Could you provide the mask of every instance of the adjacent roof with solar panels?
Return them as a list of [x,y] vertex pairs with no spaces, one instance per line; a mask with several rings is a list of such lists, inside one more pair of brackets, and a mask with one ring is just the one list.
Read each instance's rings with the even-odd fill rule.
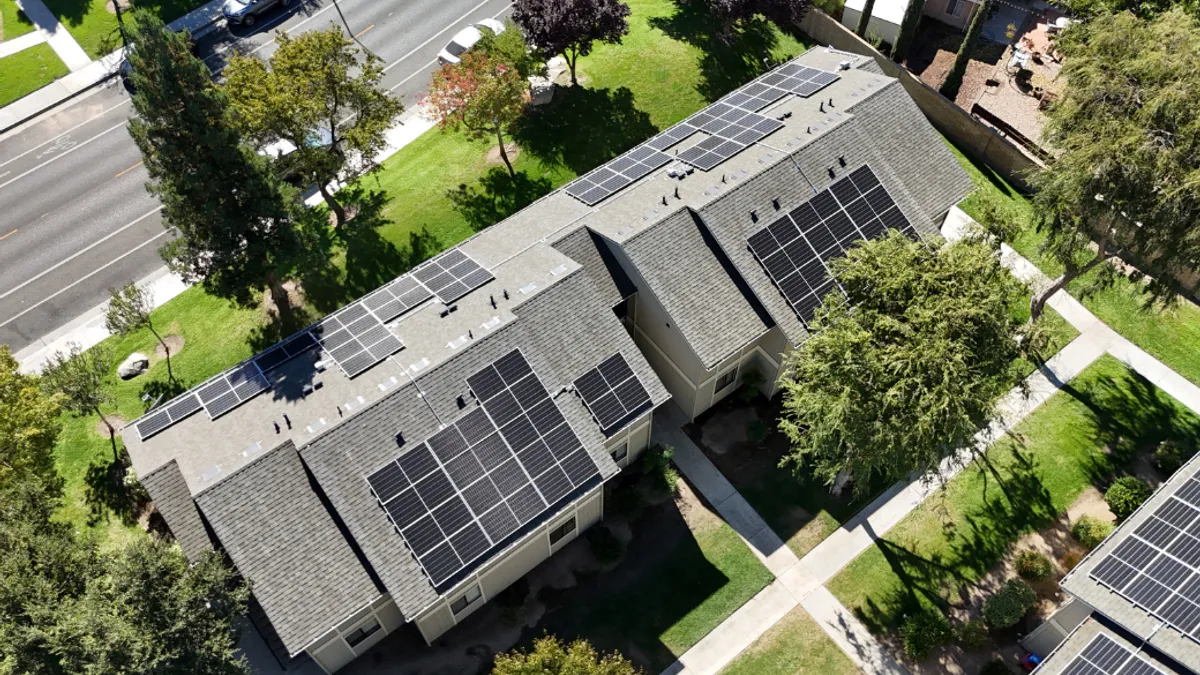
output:
[[574,387],[606,436],[611,436],[639,416],[652,405],[650,396],[622,354],[618,352],[605,360],[574,381]]
[[1038,675],[1176,675],[1186,671],[1156,649],[1145,645],[1096,618],[1092,617],[1084,620],[1050,655],[1043,655],[1044,661],[1034,672]]
[[1200,456],[1196,456],[1166,482],[1148,500],[1064,579],[1062,587],[1098,611],[1181,663],[1200,672]]

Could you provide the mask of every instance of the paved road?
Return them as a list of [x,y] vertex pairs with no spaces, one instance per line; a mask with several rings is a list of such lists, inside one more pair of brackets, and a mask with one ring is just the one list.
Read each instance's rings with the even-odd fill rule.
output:
[[[144,190],[146,175],[141,158],[125,127],[132,108],[126,91],[115,81],[0,137],[0,341],[18,351],[104,301],[107,288],[144,277],[163,265],[156,249],[169,237],[159,217],[157,200]],[[460,27],[507,12],[510,0],[338,0],[348,23],[363,44],[386,62],[385,85],[410,108],[420,98],[434,69],[437,52]],[[199,42],[200,55],[218,72],[231,52],[251,53],[264,58],[274,52],[273,31],[280,28],[295,32],[342,24],[332,0],[314,0],[263,19],[252,30],[222,27]]]

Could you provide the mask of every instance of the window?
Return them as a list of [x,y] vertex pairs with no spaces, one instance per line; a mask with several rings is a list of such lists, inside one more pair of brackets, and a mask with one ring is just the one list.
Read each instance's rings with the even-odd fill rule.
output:
[[361,643],[376,632],[381,628],[380,624],[372,618],[368,623],[364,624],[345,636],[346,641],[352,648]]
[[481,597],[481,591],[479,585],[475,585],[470,588],[461,596],[450,604],[450,609],[455,615],[459,614]]
[[618,462],[619,462],[626,458],[628,454],[628,443],[626,442],[619,447],[613,450],[611,454],[613,459]]
[[576,520],[573,515],[572,518],[553,529],[549,532],[550,540],[550,544],[553,546],[575,530],[576,528]]
[[946,8],[946,13],[951,16],[957,17],[961,17],[964,9],[965,0],[948,0]]
[[735,368],[719,376],[715,385],[714,394],[719,393],[733,384],[737,378],[737,369]]

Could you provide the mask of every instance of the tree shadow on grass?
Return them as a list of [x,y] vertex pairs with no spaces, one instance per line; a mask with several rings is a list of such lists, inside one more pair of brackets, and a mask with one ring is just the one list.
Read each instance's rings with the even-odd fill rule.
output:
[[683,0],[676,0],[677,11],[669,17],[657,17],[650,19],[650,25],[673,39],[686,42],[698,48],[700,52],[699,66],[701,78],[696,90],[708,101],[714,101],[730,91],[768,70],[775,65],[771,60],[770,54],[779,42],[771,23],[760,17],[734,27],[732,34],[725,35],[723,23],[710,12],[709,3]]
[[551,191],[552,187],[551,181],[544,177],[532,177],[523,171],[513,175],[503,168],[493,166],[475,185],[461,184],[456,188],[448,191],[446,195],[455,209],[475,231],[479,231],[510,216]]
[[658,131],[651,121],[649,115],[636,107],[634,95],[628,88],[608,89],[591,89],[578,86],[556,89],[552,102],[531,111],[521,118],[511,131],[512,136],[523,150],[546,164],[566,166],[578,174],[583,174],[647,139]]
[[106,457],[90,465],[85,476],[85,500],[89,509],[88,522],[89,526],[108,521],[112,517],[116,517],[123,524],[128,526],[136,524],[139,515],[150,501],[147,492],[137,483],[126,485],[126,477],[132,469],[128,455],[122,445],[118,457]]
[[184,382],[178,379],[157,379],[146,382],[141,389],[141,399],[144,403],[147,410],[153,406],[167,401],[185,392],[188,388]]

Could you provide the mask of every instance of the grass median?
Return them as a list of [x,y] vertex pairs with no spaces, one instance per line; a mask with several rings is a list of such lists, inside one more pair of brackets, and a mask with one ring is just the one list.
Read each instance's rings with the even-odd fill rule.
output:
[[67,74],[68,70],[49,45],[45,43],[41,43],[6,57],[0,58],[0,108],[35,91]]

